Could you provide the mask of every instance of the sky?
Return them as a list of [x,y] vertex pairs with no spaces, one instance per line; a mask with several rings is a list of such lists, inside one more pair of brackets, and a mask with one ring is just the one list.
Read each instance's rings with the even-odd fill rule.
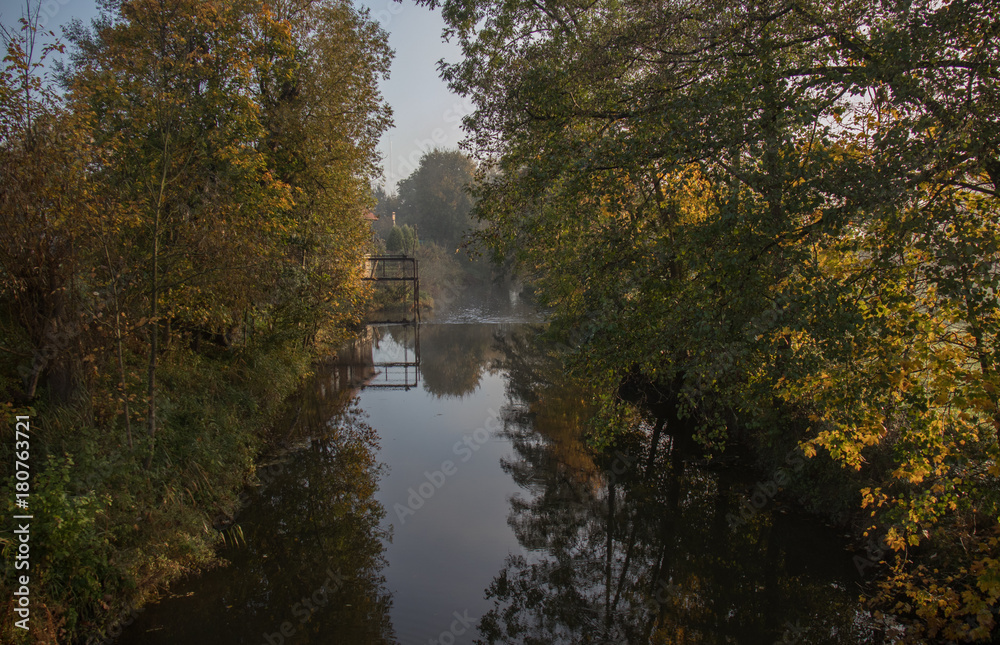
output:
[[[460,58],[460,50],[456,43],[444,43],[441,36],[444,26],[439,11],[419,7],[411,0],[354,0],[356,5],[370,10],[372,19],[378,22],[389,34],[389,45],[395,52],[389,79],[381,83],[382,94],[393,110],[394,127],[384,134],[380,143],[380,150],[383,160],[383,182],[389,192],[393,192],[397,184],[415,169],[422,154],[436,147],[455,148],[463,137],[460,118],[471,110],[471,104],[451,92],[438,75],[437,62],[442,59],[456,63]],[[80,18],[86,25],[98,14],[96,0],[42,0],[40,8],[40,26],[61,36],[61,27],[74,18]],[[0,0],[0,24],[13,27],[24,11],[25,0]]]

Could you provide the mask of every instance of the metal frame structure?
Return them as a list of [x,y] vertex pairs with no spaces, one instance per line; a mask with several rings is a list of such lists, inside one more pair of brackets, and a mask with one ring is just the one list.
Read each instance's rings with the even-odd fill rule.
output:
[[412,303],[414,316],[412,321],[405,320],[401,321],[369,321],[374,323],[409,322],[419,322],[420,318],[419,301],[419,283],[418,262],[415,258],[404,255],[373,255],[366,258],[367,265],[365,281],[384,282],[394,282],[407,281],[412,283],[413,287]]

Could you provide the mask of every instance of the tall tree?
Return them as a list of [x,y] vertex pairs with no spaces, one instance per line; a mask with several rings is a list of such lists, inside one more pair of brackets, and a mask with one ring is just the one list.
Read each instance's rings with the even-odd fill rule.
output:
[[[62,94],[46,86],[35,43],[38,14],[32,7],[19,32],[4,30],[5,59],[0,65],[0,389],[6,404],[44,406],[45,420],[32,426],[38,458],[32,507],[42,511],[35,530],[47,547],[32,567],[38,573],[32,601],[42,622],[32,630],[70,640],[104,636],[114,613],[175,573],[175,563],[206,563],[213,547],[212,517],[231,508],[250,471],[267,419],[302,376],[320,329],[336,340],[359,313],[361,261],[371,237],[362,213],[370,206],[368,186],[376,172],[377,142],[390,117],[377,86],[389,67],[387,36],[366,13],[341,0],[203,2],[186,0],[108,0],[90,30],[77,23],[68,33],[75,47],[60,75]],[[0,620],[1,640],[17,632],[12,619]]]
[[145,285],[143,321],[147,339],[146,391],[148,436],[156,435],[156,375],[163,334],[172,331],[232,339],[258,315],[272,320],[277,335],[301,340],[314,337],[319,326],[351,319],[361,291],[359,263],[368,239],[362,213],[367,204],[367,185],[375,170],[377,140],[390,115],[377,90],[377,79],[387,72],[389,55],[384,33],[363,14],[344,2],[288,3],[272,8],[255,1],[225,4],[163,0],[112,2],[92,34],[79,27],[72,31],[77,47],[72,67],[65,75],[78,113],[89,115],[97,147],[104,156],[94,179],[102,184],[108,209],[103,226],[110,236],[105,260],[115,303],[127,298],[118,287]]
[[19,30],[4,28],[3,41],[6,54],[0,76],[0,264],[0,292],[5,303],[0,321],[4,361],[10,361],[9,374],[17,374],[17,381],[2,384],[14,398],[32,400],[47,374],[55,398],[66,400],[71,395],[80,365],[78,347],[85,322],[80,316],[83,307],[77,277],[82,268],[88,244],[86,227],[94,216],[92,194],[87,184],[86,169],[94,161],[81,122],[65,110],[59,97],[43,79],[45,58],[61,45],[41,46],[37,7],[32,11],[21,18]]
[[401,221],[415,226],[420,237],[425,240],[439,243],[448,247],[457,247],[471,227],[472,221],[470,216],[473,201],[468,189],[475,172],[475,167],[471,159],[458,150],[446,150],[436,149],[424,154],[416,170],[399,185],[399,208]]
[[100,176],[116,205],[109,218],[118,235],[116,252],[133,271],[126,283],[145,283],[148,344],[147,377],[147,435],[152,439],[156,432],[157,361],[165,322],[217,328],[231,323],[231,312],[247,299],[268,263],[261,261],[274,254],[272,240],[281,226],[282,202],[288,199],[287,188],[274,179],[254,143],[264,136],[253,95],[254,50],[253,28],[272,19],[255,3],[218,4],[177,0],[138,0],[113,4],[98,35],[102,47],[92,49],[71,82],[78,111],[90,113],[97,145],[108,154]]
[[282,290],[270,298],[271,306],[290,323],[314,333],[318,326],[355,320],[362,288],[360,267],[371,237],[369,225],[363,216],[371,205],[370,182],[378,173],[378,139],[391,122],[391,110],[378,91],[378,81],[388,75],[391,54],[385,32],[366,14],[344,0],[320,2],[280,2],[274,9],[287,27],[288,44],[294,56],[273,48],[269,53],[270,64],[258,74],[268,134],[266,142],[276,176],[293,188],[292,226],[286,231],[287,257],[294,261],[285,267],[281,280]]

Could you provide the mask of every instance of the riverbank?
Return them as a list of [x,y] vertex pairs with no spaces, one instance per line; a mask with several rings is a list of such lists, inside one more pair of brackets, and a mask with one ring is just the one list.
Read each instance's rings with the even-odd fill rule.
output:
[[[124,426],[119,416],[101,423],[101,411],[83,395],[70,404],[56,405],[43,398],[32,408],[7,408],[1,459],[12,464],[14,415],[31,417],[32,472],[31,510],[30,613],[27,631],[13,625],[15,595],[4,593],[7,605],[0,621],[0,640],[6,643],[109,643],[143,606],[179,577],[217,565],[217,546],[242,539],[238,525],[232,525],[247,483],[254,481],[257,462],[279,437],[272,430],[285,415],[285,403],[310,373],[314,354],[299,341],[198,352],[176,348],[166,356],[161,366],[161,411],[154,458],[146,465],[148,438]],[[8,480],[2,492],[4,499],[14,500],[13,482]],[[6,539],[4,552],[11,558],[12,539]]]
[[[339,333],[357,324],[367,305],[362,265],[372,246],[369,180],[375,177],[379,135],[390,126],[391,111],[378,89],[392,62],[387,34],[369,14],[350,3],[320,0],[290,14],[252,3],[101,3],[92,21],[76,22],[57,43],[34,2],[2,20],[4,60],[0,65],[0,459],[0,491],[9,517],[0,534],[4,565],[0,574],[0,640],[4,643],[98,643],[172,578],[213,564],[217,543],[240,537],[237,529],[225,530],[283,402],[310,370],[314,344],[337,344]],[[54,75],[51,57],[61,56],[63,67]]]

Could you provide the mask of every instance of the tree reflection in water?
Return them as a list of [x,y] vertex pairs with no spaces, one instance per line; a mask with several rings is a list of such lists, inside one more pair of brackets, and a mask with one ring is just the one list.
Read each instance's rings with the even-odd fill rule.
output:
[[[497,355],[493,348],[495,326],[480,324],[431,324],[421,324],[419,331],[421,358],[420,370],[424,389],[437,397],[462,397],[476,391],[480,384],[483,372],[490,369],[490,364]],[[386,326],[385,330],[394,341],[412,350],[414,344],[414,336],[401,326]],[[501,330],[507,326],[498,326]]]
[[383,576],[385,543],[391,538],[383,524],[385,509],[374,497],[384,466],[377,461],[378,440],[375,430],[366,424],[353,390],[339,389],[345,378],[342,367],[322,367],[310,390],[301,394],[293,409],[294,427],[285,441],[291,448],[257,470],[263,485],[252,495],[245,512],[238,519],[244,538],[222,552],[232,565],[210,571],[190,583],[172,586],[174,597],[146,610],[119,642],[152,645],[160,643],[212,644],[221,643],[396,643],[389,615],[392,600]]
[[524,402],[523,413],[506,424],[505,433],[514,444],[514,454],[503,466],[524,490],[524,496],[513,499],[508,520],[525,554],[511,556],[485,592],[495,605],[480,621],[481,643],[843,643],[873,641],[857,602],[850,557],[837,538],[811,520],[762,511],[735,528],[727,521],[752,490],[733,471],[690,464],[668,435],[649,461],[650,420],[601,454],[587,450],[581,440],[587,414],[579,385],[569,383],[540,357],[546,353],[524,338],[502,340],[503,367],[510,371],[511,395]]

